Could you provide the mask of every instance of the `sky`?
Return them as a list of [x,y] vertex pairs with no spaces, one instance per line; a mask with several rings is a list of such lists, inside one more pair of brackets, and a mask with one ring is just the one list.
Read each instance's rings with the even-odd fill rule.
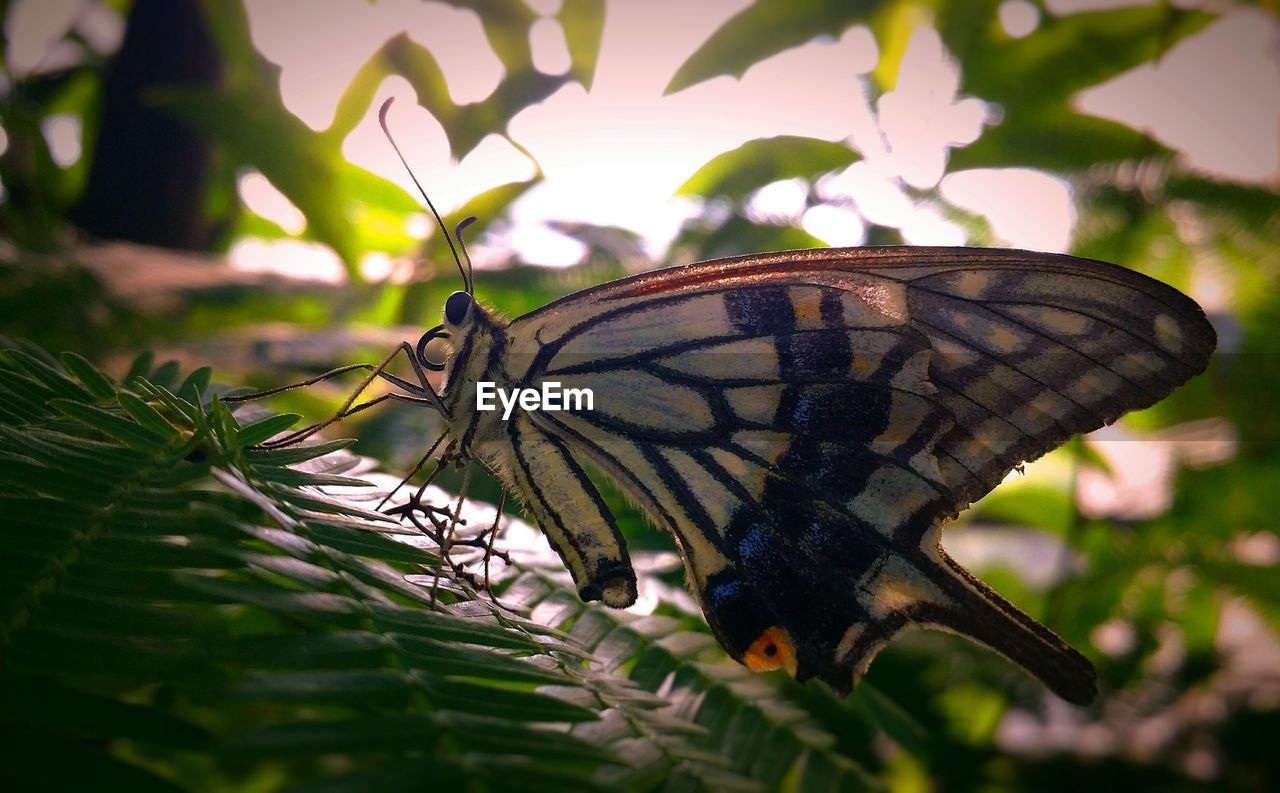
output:
[[[696,205],[673,195],[676,188],[710,158],[753,138],[786,134],[852,141],[866,159],[819,185],[824,194],[850,199],[859,212],[827,206],[804,210],[801,187],[783,182],[760,192],[752,208],[761,215],[795,220],[830,245],[857,245],[865,239],[862,217],[901,228],[907,243],[961,244],[964,234],[933,209],[911,203],[901,186],[931,187],[942,177],[947,147],[972,142],[991,119],[981,98],[956,96],[958,74],[935,33],[924,27],[910,40],[897,89],[869,108],[863,89],[879,54],[870,31],[858,26],[834,41],[818,41],[775,55],[738,78],[720,77],[666,97],[661,92],[678,66],[717,28],[750,0],[610,0],[595,81],[590,92],[573,83],[513,118],[509,133],[536,158],[546,178],[514,206],[510,229],[502,237],[476,240],[480,265],[518,252],[524,260],[561,267],[579,260],[581,245],[550,230],[546,221],[579,221],[620,226],[640,232],[648,254],[656,260]],[[1156,67],[1143,66],[1077,96],[1081,110],[1145,129],[1207,173],[1238,180],[1280,185],[1280,26],[1262,11],[1242,8],[1175,46]],[[356,70],[387,39],[403,31],[438,57],[455,102],[479,101],[495,88],[503,72],[473,12],[421,0],[246,0],[254,43],[267,58],[281,66],[281,88],[287,107],[314,129],[329,126],[339,97]],[[396,97],[391,126],[406,155],[442,212],[497,184],[529,178],[534,167],[521,152],[496,133],[456,164],[440,125],[416,103],[408,82],[394,76],[383,83],[368,115],[343,144],[348,160],[413,189],[376,123],[375,110],[386,97]],[[987,216],[1004,244],[1048,251],[1066,250],[1074,218],[1069,187],[1051,175],[1024,169],[951,173],[939,185],[945,199]],[[120,35],[120,21],[80,0],[21,0],[11,8],[9,64],[16,71],[56,64],[61,54],[47,44],[71,23],[106,48]],[[343,275],[335,256],[322,246],[248,243],[234,247],[231,258],[246,267],[280,269],[336,280]],[[529,0],[543,17],[530,36],[537,67],[555,73],[568,66],[563,34],[553,18],[560,0]],[[302,228],[303,217],[257,173],[246,173],[239,183],[249,207],[289,228]],[[45,129],[64,163],[79,157],[78,119],[56,118]],[[1041,12],[1023,0],[1007,0],[1000,18],[1011,34],[1026,34],[1035,28]],[[1054,0],[1047,5],[1054,14],[1117,5],[1113,0]],[[368,274],[387,269],[386,256],[371,258]],[[425,234],[425,217],[414,222]]]

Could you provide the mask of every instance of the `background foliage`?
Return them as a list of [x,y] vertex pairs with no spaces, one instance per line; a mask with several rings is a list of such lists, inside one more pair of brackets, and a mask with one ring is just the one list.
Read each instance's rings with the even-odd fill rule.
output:
[[[355,481],[415,461],[432,420],[416,411],[389,410],[343,427],[361,438],[357,458],[339,441],[273,453],[250,449],[298,417],[230,411],[211,398],[230,382],[266,385],[380,354],[434,314],[456,283],[441,239],[410,237],[403,221],[420,206],[397,186],[346,161],[340,149],[388,75],[403,76],[446,131],[457,158],[569,81],[591,86],[606,10],[603,0],[566,0],[558,12],[572,59],[568,73],[546,76],[533,67],[528,34],[538,15],[518,0],[458,0],[478,14],[505,76],[486,100],[454,104],[434,54],[405,36],[388,40],[352,78],[329,128],[315,132],[283,107],[275,68],[256,51],[238,3],[204,3],[197,17],[218,59],[214,81],[144,90],[146,105],[205,132],[208,168],[188,188],[200,232],[182,247],[217,252],[242,235],[312,240],[336,251],[350,276],[340,287],[241,273],[215,258],[80,243],[67,226],[83,208],[111,94],[107,56],[72,29],[63,41],[80,55],[60,68],[6,74],[0,117],[7,143],[0,157],[0,329],[11,337],[0,363],[0,779],[6,789],[126,786],[135,789],[404,789],[452,782],[469,789],[1079,789],[1085,786],[1274,790],[1280,613],[1275,483],[1280,477],[1280,428],[1273,405],[1280,323],[1277,193],[1271,188],[1210,178],[1147,133],[1079,111],[1076,93],[1147,62],[1214,21],[1219,12],[1158,5],[1042,16],[1028,36],[1009,36],[993,2],[754,2],[714,32],[670,79],[670,92],[746,69],[780,51],[864,24],[881,50],[866,87],[872,106],[894,87],[911,32],[932,25],[961,69],[958,92],[999,108],[1000,122],[949,155],[946,169],[1034,167],[1069,182],[1078,219],[1071,252],[1124,263],[1190,291],[1207,271],[1234,286],[1212,314],[1224,352],[1203,377],[1123,425],[1141,453],[1118,460],[1096,444],[1074,443],[977,504],[947,536],[990,552],[982,576],[1085,653],[1099,666],[1105,694],[1092,709],[1069,709],[993,654],[948,636],[916,634],[894,642],[851,698],[726,663],[681,584],[669,547],[617,496],[609,496],[645,569],[646,616],[582,605],[559,566],[523,546],[518,523],[506,535],[512,564],[494,563],[499,608],[466,580],[441,571],[435,544],[385,521]],[[809,206],[829,204],[862,216],[872,243],[900,243],[902,234],[825,189],[826,179],[867,156],[849,143],[785,136],[755,140],[711,160],[680,188],[702,206],[671,245],[670,261],[823,244],[795,223],[754,212],[752,198],[777,181],[800,180]],[[635,237],[624,230],[564,224],[589,250],[581,265],[555,272],[517,261],[482,276],[483,299],[512,315],[634,269]],[[1081,508],[1082,482],[1164,467],[1169,503],[1140,513]],[[238,205],[234,179],[248,168],[261,173],[305,215],[306,229],[295,235]],[[367,252],[418,250],[426,263],[409,283],[365,283],[358,264]],[[478,194],[455,214],[497,225],[539,176]],[[953,205],[936,189],[901,184],[911,198],[964,225],[974,245],[997,241],[986,219]],[[82,159],[57,165],[42,124],[65,112],[83,117]],[[281,407],[320,417],[341,397],[337,386],[290,394]],[[496,502],[493,483],[475,482],[472,497]],[[468,514],[472,532],[493,518],[481,505]]]

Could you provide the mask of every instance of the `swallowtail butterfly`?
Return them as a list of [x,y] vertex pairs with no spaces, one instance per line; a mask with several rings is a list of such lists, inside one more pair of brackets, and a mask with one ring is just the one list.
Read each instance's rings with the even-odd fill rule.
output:
[[[462,291],[445,304],[444,325],[450,344],[441,399],[456,450],[485,460],[533,514],[574,578],[580,597],[621,608],[636,601],[636,579],[623,537],[582,463],[589,461],[660,526],[673,534],[710,627],[729,654],[754,670],[784,669],[800,680],[817,675],[842,693],[850,690],[878,650],[900,629],[912,623],[952,630],[986,644],[1031,672],[1066,700],[1082,704],[1095,697],[1095,673],[1083,656],[960,567],[938,544],[944,523],[996,486],[1011,469],[1134,409],[1149,406],[1205,368],[1216,334],[1195,302],[1162,283],[1117,266],[1061,255],[997,249],[889,247],[791,251],[717,260],[641,274],[570,295],[509,323]],[[594,393],[592,411],[518,411],[509,419],[475,409],[476,381],[535,388],[548,381]]]
[[[1199,305],[1169,286],[1119,266],[1062,255],[1002,249],[885,247],[789,251],[736,257],[642,273],[570,295],[508,322],[473,298],[470,281],[444,303],[443,322],[407,352],[423,385],[388,377],[444,415],[451,456],[480,461],[523,501],[570,572],[583,599],[622,609],[637,600],[637,579],[615,519],[584,467],[593,465],[659,526],[673,534],[708,623],[728,654],[754,670],[784,669],[798,679],[820,677],[842,694],[850,691],[876,654],[902,627],[913,624],[952,630],[999,651],[1069,702],[1086,703],[1097,693],[1094,669],[1082,655],[959,566],[939,545],[943,524],[995,487],[1010,470],[1126,413],[1153,404],[1206,367],[1216,336]],[[510,418],[475,407],[480,380],[505,388],[589,388],[595,397],[591,411],[517,410]],[[426,343],[443,336],[449,349],[442,365],[428,360]],[[440,392],[429,389],[421,367],[444,370]]]

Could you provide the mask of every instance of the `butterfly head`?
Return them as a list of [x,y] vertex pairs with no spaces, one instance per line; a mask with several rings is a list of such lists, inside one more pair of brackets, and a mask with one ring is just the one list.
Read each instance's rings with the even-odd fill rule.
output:
[[443,371],[446,363],[433,361],[427,354],[428,345],[438,339],[449,340],[450,345],[455,340],[464,338],[471,329],[482,310],[468,291],[459,290],[451,294],[445,302],[442,312],[443,322],[429,330],[420,338],[416,350],[416,357],[423,368],[432,371]]

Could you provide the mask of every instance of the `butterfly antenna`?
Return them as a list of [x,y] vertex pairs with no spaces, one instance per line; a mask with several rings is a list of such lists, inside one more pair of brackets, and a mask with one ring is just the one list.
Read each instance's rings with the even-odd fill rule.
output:
[[438,226],[442,232],[449,246],[450,251],[463,278],[467,293],[472,294],[472,286],[467,272],[464,268],[456,246],[453,239],[433,203],[411,169],[389,130],[386,119],[389,108],[394,100],[393,96],[384,102],[379,111],[379,123],[384,134],[394,150],[415,186],[426,202]]
[[470,294],[474,294],[474,272],[471,258],[468,251],[463,234],[464,231],[478,219],[474,216],[468,216],[458,223],[455,229],[455,236],[462,251],[463,256],[466,262],[466,266],[467,272],[465,278],[467,286],[466,291]]

